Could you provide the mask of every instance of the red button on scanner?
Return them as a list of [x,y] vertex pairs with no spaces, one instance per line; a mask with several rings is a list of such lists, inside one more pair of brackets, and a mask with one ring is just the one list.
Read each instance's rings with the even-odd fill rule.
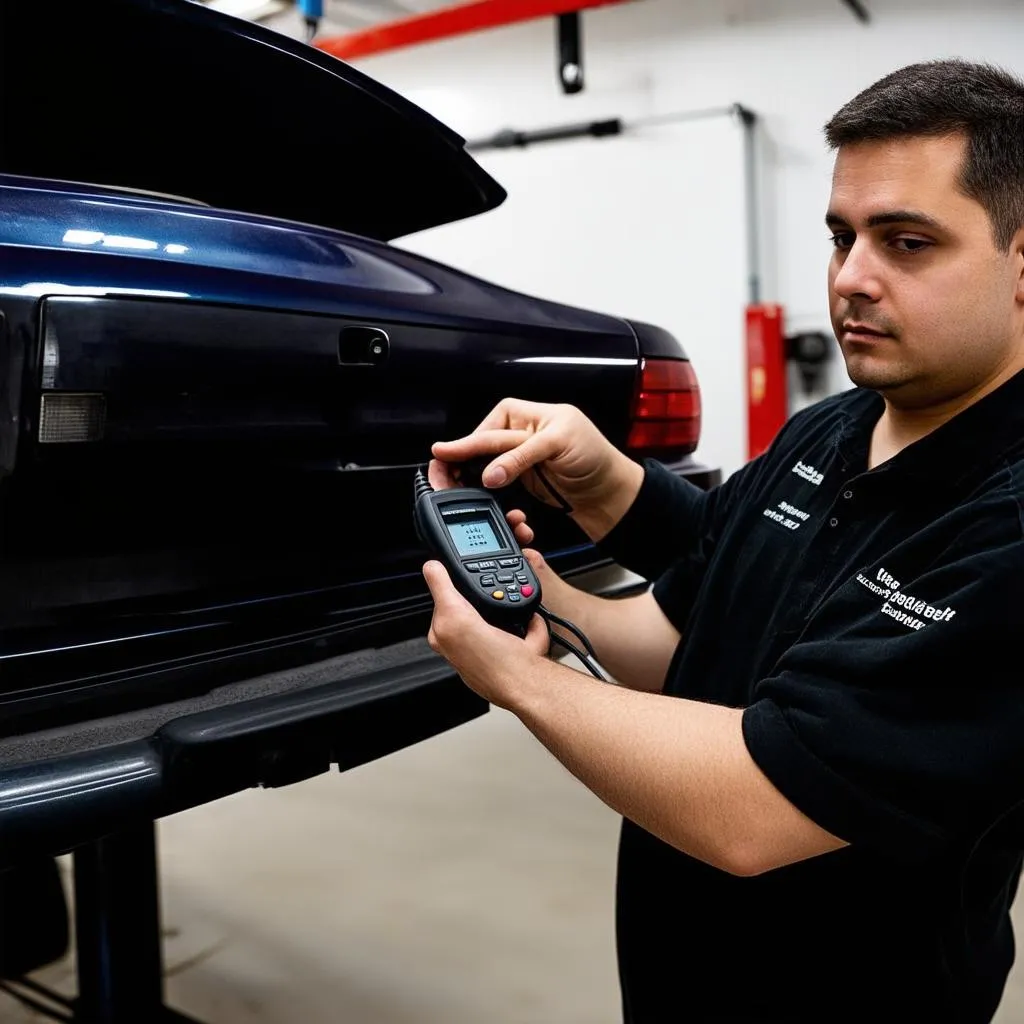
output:
[[527,584],[521,587],[521,593],[524,598],[528,598],[533,595],[534,589],[532,586]]

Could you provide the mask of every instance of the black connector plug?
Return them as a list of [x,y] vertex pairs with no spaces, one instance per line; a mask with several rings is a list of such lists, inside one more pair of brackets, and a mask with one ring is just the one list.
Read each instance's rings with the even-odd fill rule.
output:
[[414,480],[414,501],[417,501],[422,495],[433,492],[433,488],[430,484],[427,475],[425,467],[421,466],[417,468]]

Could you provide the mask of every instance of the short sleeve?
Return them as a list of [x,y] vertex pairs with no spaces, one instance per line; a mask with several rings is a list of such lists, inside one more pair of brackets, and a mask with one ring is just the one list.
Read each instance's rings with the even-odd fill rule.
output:
[[1020,658],[1020,637],[1024,629],[1024,549],[1016,500],[1007,498],[992,515],[962,508],[963,527],[945,553],[912,578],[894,579],[899,550],[886,558],[890,564],[865,566],[832,594],[812,616],[802,634],[755,689],[753,703],[744,711],[743,732],[751,756],[775,786],[806,815],[839,838],[911,860],[924,859],[969,840],[1024,801],[1024,673]]

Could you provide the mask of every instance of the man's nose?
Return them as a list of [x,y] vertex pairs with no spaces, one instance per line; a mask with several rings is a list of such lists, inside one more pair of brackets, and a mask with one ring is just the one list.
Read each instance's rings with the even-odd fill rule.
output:
[[881,269],[877,255],[867,243],[858,239],[845,254],[833,278],[832,285],[834,291],[841,297],[848,300],[858,298],[876,301],[881,298],[882,292]]

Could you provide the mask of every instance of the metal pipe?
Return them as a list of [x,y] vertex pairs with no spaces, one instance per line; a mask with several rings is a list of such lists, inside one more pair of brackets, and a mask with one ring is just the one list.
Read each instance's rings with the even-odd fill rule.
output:
[[761,293],[760,244],[760,224],[759,195],[757,185],[757,168],[756,137],[757,117],[752,111],[737,103],[733,109],[740,121],[744,132],[744,177],[747,232],[748,301],[753,305],[760,302]]
[[851,10],[854,14],[861,22],[866,23],[870,22],[870,13],[861,0],[842,0]]

